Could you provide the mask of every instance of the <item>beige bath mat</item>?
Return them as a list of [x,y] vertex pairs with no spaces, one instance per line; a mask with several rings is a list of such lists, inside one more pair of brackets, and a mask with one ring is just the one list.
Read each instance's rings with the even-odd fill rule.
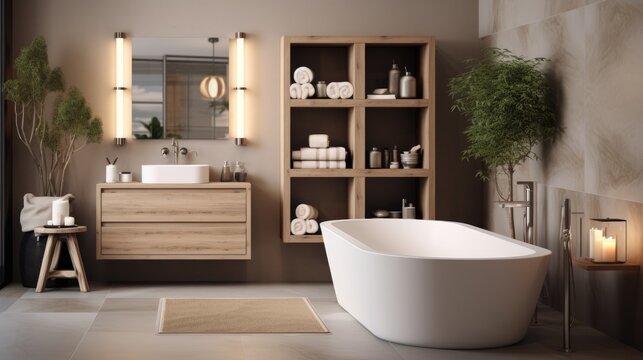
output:
[[182,299],[162,298],[160,302],[158,328],[160,333],[325,333],[329,331],[319,318],[306,298],[252,298],[236,299],[228,298],[206,299]]

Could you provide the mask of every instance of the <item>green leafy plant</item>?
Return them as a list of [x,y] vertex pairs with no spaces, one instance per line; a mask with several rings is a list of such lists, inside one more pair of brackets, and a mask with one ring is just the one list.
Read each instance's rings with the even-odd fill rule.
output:
[[161,123],[157,117],[152,117],[148,123],[140,121],[141,125],[150,133],[148,134],[135,134],[136,139],[163,139],[163,127]]
[[[463,159],[474,159],[482,161],[487,169],[478,171],[477,176],[484,180],[489,180],[489,174],[493,174],[496,191],[502,201],[513,201],[513,180],[516,167],[527,159],[538,159],[532,150],[535,145],[546,140],[553,138],[559,130],[550,82],[543,70],[543,66],[548,60],[544,58],[529,59],[514,55],[507,49],[487,48],[482,51],[482,59],[467,61],[467,71],[451,79],[448,84],[449,94],[454,100],[452,110],[460,111],[470,122],[464,133],[468,141],[468,147],[463,153]],[[513,208],[508,213],[511,236],[515,239],[515,230]],[[500,189],[498,176],[507,176],[509,187],[504,191]]]
[[[3,88],[7,99],[14,103],[13,112],[18,139],[24,144],[38,171],[42,195],[51,196],[61,196],[63,191],[65,175],[73,155],[91,143],[99,143],[102,138],[102,124],[99,118],[93,117],[92,112],[78,88],[72,88],[66,92],[61,68],[49,68],[46,42],[43,37],[36,37],[29,46],[22,49],[15,61],[16,78],[5,81]],[[45,106],[48,95],[54,92],[61,92],[56,99],[52,119],[45,119]]]

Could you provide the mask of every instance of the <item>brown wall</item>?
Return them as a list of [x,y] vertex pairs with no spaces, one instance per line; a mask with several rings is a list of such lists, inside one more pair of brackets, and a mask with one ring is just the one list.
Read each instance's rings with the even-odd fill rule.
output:
[[[561,204],[564,198],[570,198],[572,211],[584,213],[573,215],[573,254],[579,257],[580,221],[595,217],[625,218],[628,222],[628,260],[639,264],[643,257],[643,146],[643,104],[640,90],[643,85],[641,66],[643,55],[643,2],[622,0],[600,1],[566,0],[523,1],[481,0],[480,5],[480,35],[485,45],[507,48],[518,54],[530,57],[546,57],[552,60],[550,70],[554,76],[560,96],[560,117],[563,133],[553,144],[539,147],[540,161],[529,161],[518,170],[517,180],[537,180],[537,229],[539,244],[553,251],[546,287],[550,296],[544,300],[557,308],[562,309],[562,261],[559,234]],[[575,267],[577,318],[627,343],[643,349],[643,288],[641,271],[606,271],[590,272]],[[506,214],[492,202],[496,197],[492,188],[488,186],[486,204],[487,226],[494,231],[507,233]],[[522,226],[521,214],[516,216],[518,226]]]
[[[329,281],[330,277],[322,244],[282,244],[279,235],[280,192],[279,187],[279,43],[281,35],[435,35],[438,44],[436,56],[437,92],[437,214],[439,218],[481,224],[482,186],[474,177],[473,165],[460,161],[463,120],[450,112],[445,88],[447,80],[462,69],[462,60],[475,56],[479,47],[478,32],[478,3],[468,0],[447,1],[433,0],[400,1],[368,0],[289,1],[283,0],[210,1],[130,0],[20,0],[14,6],[14,52],[40,33],[48,40],[50,63],[63,69],[68,84],[78,86],[97,115],[103,119],[106,134],[102,144],[89,146],[75,157],[67,182],[67,191],[78,196],[73,205],[78,222],[89,225],[89,235],[95,231],[95,184],[104,180],[104,156],[118,157],[122,169],[130,169],[138,178],[141,164],[162,163],[159,150],[167,141],[130,141],[123,149],[113,146],[113,32],[122,30],[133,36],[230,36],[236,31],[248,32],[248,109],[250,146],[236,148],[231,141],[183,141],[182,145],[199,152],[198,163],[209,163],[217,175],[223,160],[240,160],[246,163],[253,188],[253,259],[249,261],[96,261],[93,235],[82,237],[81,251],[91,280],[153,281]],[[16,226],[23,193],[37,191],[33,166],[21,146],[14,144],[14,219]],[[17,225],[14,240],[17,249],[20,233]]]

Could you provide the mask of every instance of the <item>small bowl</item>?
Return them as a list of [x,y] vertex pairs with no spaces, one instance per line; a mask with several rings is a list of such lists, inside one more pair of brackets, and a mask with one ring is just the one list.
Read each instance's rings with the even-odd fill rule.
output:
[[402,218],[402,212],[400,211],[389,211],[389,217],[392,218]]
[[406,169],[410,168],[414,168],[418,166],[419,160],[419,154],[416,152],[410,153],[412,152],[404,152],[399,156],[401,157],[401,161],[402,167]]

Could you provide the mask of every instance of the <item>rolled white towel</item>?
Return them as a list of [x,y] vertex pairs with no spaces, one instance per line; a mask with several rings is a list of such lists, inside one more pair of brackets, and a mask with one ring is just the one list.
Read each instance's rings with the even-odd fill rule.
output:
[[331,99],[339,99],[340,95],[339,88],[339,83],[335,82],[330,82],[327,86],[327,96]]
[[302,67],[298,67],[294,72],[294,81],[300,84],[311,83],[313,79],[314,75],[311,69],[307,67],[303,66]]
[[302,154],[301,150],[296,150],[292,151],[292,160],[302,160]]
[[308,220],[306,219],[316,219],[318,215],[318,213],[317,209],[313,206],[306,204],[300,204],[296,207],[295,212],[295,214],[297,218]]
[[317,160],[321,161],[325,161],[328,160],[329,148],[318,148],[317,151]]
[[308,98],[313,97],[313,96],[315,93],[315,89],[313,85],[309,83],[306,83],[301,85],[302,89],[302,98]]
[[318,168],[318,161],[293,161],[293,168],[296,169],[314,169]]
[[291,84],[289,90],[291,100],[292,99],[300,99],[302,96],[302,87],[300,84],[294,83],[295,84]]
[[307,227],[306,220],[298,218],[291,220],[290,230],[291,228],[291,233],[295,235],[303,235],[306,233]]
[[312,219],[307,219],[309,220],[305,220],[306,226],[306,233],[310,234],[314,234],[318,232],[319,228],[318,222],[316,220]]
[[347,99],[352,97],[354,92],[354,90],[353,85],[349,82],[340,82],[339,85],[339,96],[343,99]]
[[309,135],[309,147],[312,148],[328,148],[329,144],[329,136],[325,134],[313,134]]

